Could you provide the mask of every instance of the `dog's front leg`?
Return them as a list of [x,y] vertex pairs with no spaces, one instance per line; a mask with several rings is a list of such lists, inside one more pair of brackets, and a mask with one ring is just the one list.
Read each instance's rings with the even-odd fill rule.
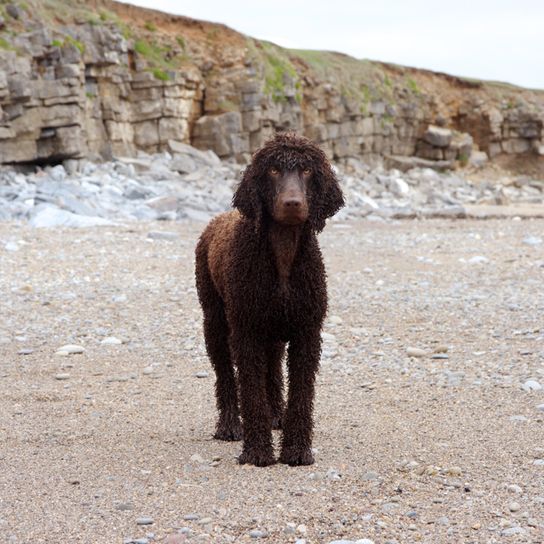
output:
[[291,340],[288,351],[288,360],[289,384],[287,409],[284,418],[282,448],[279,461],[293,466],[313,464],[314,460],[311,450],[313,426],[313,404],[315,388],[315,379],[319,364],[321,349],[321,338],[319,329],[298,335]]
[[233,336],[231,344],[231,350],[237,363],[239,384],[239,393],[241,408],[243,435],[243,448],[238,462],[242,464],[252,464],[258,466],[267,466],[275,463],[272,441],[272,422],[271,411],[267,396],[267,369],[266,346],[257,340],[253,340],[247,336],[242,335],[239,337]]

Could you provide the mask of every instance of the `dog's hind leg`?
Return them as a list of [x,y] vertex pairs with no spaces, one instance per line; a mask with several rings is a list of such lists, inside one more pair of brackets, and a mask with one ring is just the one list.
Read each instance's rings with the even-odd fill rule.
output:
[[217,406],[219,415],[214,438],[229,441],[242,440],[242,430],[239,412],[237,386],[233,365],[228,346],[228,338],[229,332],[224,310],[223,302],[212,281],[207,265],[206,254],[197,250],[196,268],[198,293],[204,315],[204,333],[207,352],[216,375],[216,381],[215,385]]

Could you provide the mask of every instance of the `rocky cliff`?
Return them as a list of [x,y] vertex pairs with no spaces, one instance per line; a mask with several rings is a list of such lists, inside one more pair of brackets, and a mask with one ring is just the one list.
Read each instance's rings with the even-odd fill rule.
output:
[[475,81],[415,69],[362,60],[331,52],[288,50],[240,34],[224,26],[103,0],[31,0],[0,3],[0,163],[54,164],[69,158],[132,155],[138,150],[154,152],[167,148],[172,141],[186,142],[200,148],[213,150],[222,158],[232,157],[243,163],[275,130],[294,129],[320,142],[333,160],[348,161],[350,157],[383,158],[400,167],[418,162],[443,167],[466,163],[474,150],[496,159],[521,157],[541,164],[544,153],[544,91],[531,91],[504,84]]

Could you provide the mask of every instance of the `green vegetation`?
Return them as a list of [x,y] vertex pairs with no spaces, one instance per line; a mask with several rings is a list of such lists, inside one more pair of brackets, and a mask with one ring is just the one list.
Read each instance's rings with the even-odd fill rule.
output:
[[359,110],[364,116],[368,113],[370,101],[383,100],[393,103],[393,83],[378,65],[365,59],[357,59],[341,53],[326,51],[290,49],[290,60],[295,64],[301,61],[309,67],[321,81],[325,81],[340,89],[342,96],[359,103]]
[[72,46],[78,49],[81,54],[83,55],[85,51],[85,46],[83,43],[69,35],[66,35],[63,41],[56,39],[52,40],[51,46],[56,47],[62,48],[68,46]]
[[140,55],[146,60],[150,70],[151,70],[156,78],[165,81],[172,79],[170,72],[178,69],[188,58],[186,54],[182,54],[174,55],[172,49],[172,45],[168,44],[161,45],[142,39],[138,39],[134,44],[134,51]]
[[144,26],[147,30],[151,32],[155,32],[157,29],[156,25],[152,22],[151,21],[147,21]]
[[83,43],[69,35],[67,35],[64,42],[64,45],[71,45],[78,49],[81,54],[83,55],[85,51],[85,46]]
[[13,49],[12,48],[11,44],[5,39],[2,37],[0,37],[0,49],[9,50]]
[[184,52],[186,48],[186,43],[185,39],[182,36],[178,36],[177,35],[176,40],[178,44],[182,49]]
[[416,81],[415,80],[411,78],[407,78],[406,81],[406,85],[409,90],[416,95],[420,95],[421,93]]
[[162,81],[167,81],[171,80],[171,78],[170,74],[163,70],[159,68],[153,68],[152,72],[155,78]]
[[251,57],[263,65],[264,69],[265,91],[275,102],[281,102],[286,100],[286,85],[292,83],[295,87],[295,99],[300,103],[302,100],[302,86],[298,78],[297,72],[289,57],[288,51],[268,42],[248,39],[248,48]]
[[464,167],[468,164],[469,158],[467,154],[465,153],[460,153],[458,159],[461,166]]

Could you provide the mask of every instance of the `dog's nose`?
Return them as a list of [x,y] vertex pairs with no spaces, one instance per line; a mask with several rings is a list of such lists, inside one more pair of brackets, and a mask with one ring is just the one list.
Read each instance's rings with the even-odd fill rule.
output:
[[297,197],[293,197],[286,199],[284,202],[284,206],[289,209],[295,210],[299,209],[302,205],[302,199]]

